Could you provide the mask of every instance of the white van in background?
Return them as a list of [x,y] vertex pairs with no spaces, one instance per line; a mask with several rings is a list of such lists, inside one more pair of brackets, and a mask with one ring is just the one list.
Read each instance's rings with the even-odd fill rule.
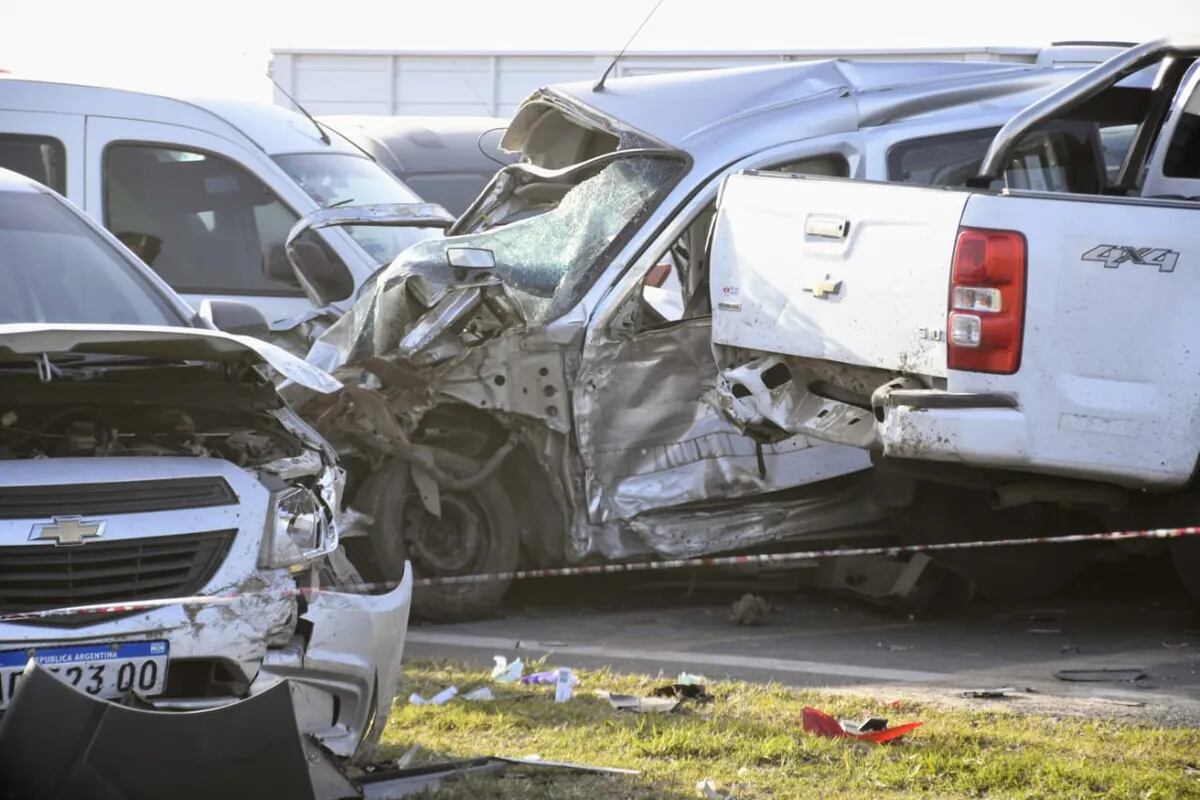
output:
[[[0,79],[0,165],[39,181],[66,196],[121,239],[194,307],[209,298],[240,300],[259,307],[275,332],[289,330],[316,312],[294,275],[283,246],[290,230],[301,217],[330,205],[420,203],[418,196],[349,140],[299,114],[273,105],[221,100],[183,100],[122,90],[26,80]],[[358,226],[313,232],[329,263],[323,294],[334,301],[330,310],[339,316],[366,279],[411,243],[434,234],[434,229]]]

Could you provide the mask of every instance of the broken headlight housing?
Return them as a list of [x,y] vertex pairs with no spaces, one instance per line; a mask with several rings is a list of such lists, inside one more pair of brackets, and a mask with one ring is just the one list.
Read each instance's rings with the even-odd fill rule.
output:
[[332,552],[338,546],[338,538],[329,507],[319,493],[302,485],[294,485],[273,493],[259,565],[266,568],[296,567]]

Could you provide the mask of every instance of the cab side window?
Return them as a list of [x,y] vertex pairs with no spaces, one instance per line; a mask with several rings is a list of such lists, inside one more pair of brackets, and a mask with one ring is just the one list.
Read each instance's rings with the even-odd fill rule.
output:
[[104,216],[106,226],[178,292],[204,294],[302,295],[283,250],[286,236],[298,218],[270,189],[244,168],[225,158],[209,153],[148,144],[115,144],[106,148],[104,168]]
[[[678,321],[710,316],[712,312],[709,295],[707,242],[715,213],[715,202],[703,209],[646,274],[642,285],[639,329],[646,330]],[[837,177],[849,177],[848,161],[842,155],[832,154],[801,159],[769,167],[766,171]]]
[[1163,170],[1164,175],[1171,178],[1200,179],[1200,86],[1191,95],[1181,111],[1179,121],[1172,136],[1164,161]]
[[0,167],[11,170],[39,182],[61,194],[66,193],[66,156],[63,144],[57,139],[47,136],[19,134],[0,134]]

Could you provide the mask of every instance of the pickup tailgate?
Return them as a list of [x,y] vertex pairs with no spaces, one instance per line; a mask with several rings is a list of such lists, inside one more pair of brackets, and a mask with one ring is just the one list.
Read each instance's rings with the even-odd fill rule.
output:
[[730,176],[723,188],[712,240],[711,267],[714,343],[748,349],[933,376],[946,375],[945,326],[949,273],[957,231],[969,193],[910,186],[813,178],[767,173],[747,173]]

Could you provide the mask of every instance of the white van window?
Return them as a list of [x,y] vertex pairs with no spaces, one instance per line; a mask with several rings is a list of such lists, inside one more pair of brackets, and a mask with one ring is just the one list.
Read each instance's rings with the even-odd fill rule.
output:
[[[298,218],[262,181],[234,162],[214,154],[149,144],[111,144],[105,153],[104,194],[106,226],[180,293],[302,296],[283,248],[288,233]],[[352,288],[352,278],[346,272],[347,296]]]
[[0,167],[14,171],[34,180],[62,194],[66,193],[66,154],[62,142],[52,137],[36,135],[12,134],[0,134]]

